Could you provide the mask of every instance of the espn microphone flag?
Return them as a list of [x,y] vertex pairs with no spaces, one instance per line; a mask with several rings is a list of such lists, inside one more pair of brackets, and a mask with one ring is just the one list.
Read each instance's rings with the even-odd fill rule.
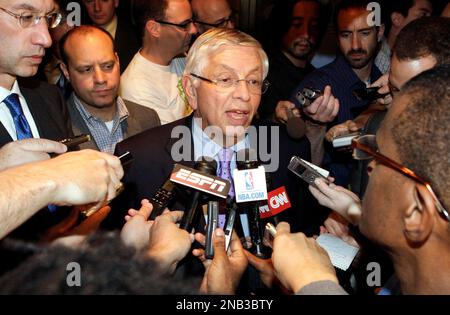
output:
[[170,181],[192,188],[226,199],[230,188],[230,182],[222,179],[218,177],[211,175],[207,175],[196,170],[179,164],[175,164],[174,168],[170,177]]
[[291,207],[291,204],[284,186],[283,186],[269,192],[268,193],[268,204],[260,207],[260,218],[263,219],[268,218],[274,216]]

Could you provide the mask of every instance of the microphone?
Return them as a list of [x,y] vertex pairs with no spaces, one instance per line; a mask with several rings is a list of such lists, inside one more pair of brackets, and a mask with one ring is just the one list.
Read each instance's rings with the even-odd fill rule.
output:
[[173,202],[177,196],[177,190],[175,185],[168,179],[163,185],[163,186],[159,188],[151,198],[149,202],[153,205],[153,209],[149,218],[149,220],[153,220],[163,212],[165,208],[169,206]]
[[208,157],[203,157],[198,161],[196,163],[194,169],[177,164],[176,165],[169,180],[194,189],[190,197],[190,199],[180,223],[180,228],[190,232],[192,229],[193,225],[201,215],[201,211],[197,211],[197,208],[199,201],[203,195],[202,192],[226,199],[230,187],[230,183],[215,176],[217,168],[217,164],[216,161]]
[[304,121],[299,117],[294,115],[292,110],[287,108],[286,107],[286,111],[288,118],[286,125],[287,131],[289,136],[295,139],[299,139],[303,137],[306,133],[306,125]]
[[260,218],[260,211],[259,209],[267,198],[267,190],[264,167],[259,165],[259,161],[256,160],[256,154],[252,154],[252,150],[245,149],[244,152],[238,152],[238,157],[242,157],[237,159],[237,169],[234,173],[234,178],[236,198],[236,202],[240,203],[241,208],[247,215],[252,245],[251,251],[257,256],[263,258],[268,258],[270,254],[270,249],[263,244],[263,227]]
[[287,192],[284,186],[278,188],[268,192],[268,197],[267,204],[263,205],[260,209],[260,215],[261,219],[271,219],[277,225],[279,221],[278,214],[290,208],[291,208],[291,203],[288,196]]

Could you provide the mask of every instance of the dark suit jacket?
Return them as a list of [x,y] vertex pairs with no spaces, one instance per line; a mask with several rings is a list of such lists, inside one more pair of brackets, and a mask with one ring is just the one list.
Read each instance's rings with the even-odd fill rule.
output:
[[[57,87],[41,81],[37,81],[29,79],[19,79],[19,87],[27,103],[38,129],[41,138],[44,138],[58,141],[66,138],[73,137],[69,115],[64,101]],[[60,208],[54,213],[50,213],[48,209],[44,208],[38,212],[18,228],[9,235],[17,238],[34,240],[38,238],[40,233],[58,222],[68,214],[65,208]],[[12,141],[12,139],[7,131],[1,123],[0,125],[0,146]]]
[[[41,81],[26,79],[19,79],[19,86],[22,93],[27,102],[28,106],[36,124],[41,139],[61,140],[73,136],[71,128],[70,120],[66,105],[57,87]],[[0,147],[13,140],[3,125],[0,123]]]
[[117,53],[119,57],[120,65],[120,71],[122,74],[134,56],[138,51],[140,49],[141,45],[139,41],[139,37],[137,32],[126,19],[122,17],[118,17],[117,27],[115,37],[115,44]]
[[[173,168],[174,161],[171,155],[172,147],[180,138],[171,138],[172,128],[179,126],[186,126],[191,130],[192,116],[190,116],[165,125],[149,130],[118,143],[116,147],[116,155],[120,155],[130,150],[135,160],[125,172],[124,181],[126,188],[113,204],[114,209],[110,214],[106,226],[118,228],[123,225],[125,212],[131,207],[138,209],[142,198],[151,198],[156,191],[167,179]],[[281,213],[281,219],[290,222],[293,231],[302,231],[308,234],[316,233],[326,214],[317,209],[318,205],[310,194],[306,184],[299,178],[288,170],[287,166],[292,156],[296,155],[308,160],[310,159],[310,144],[306,137],[296,142],[289,139],[284,129],[280,126],[279,149],[279,156],[279,167],[271,176],[274,189],[285,185],[292,204],[292,208]],[[190,167],[194,167],[192,135],[189,140],[192,145],[192,150],[187,156],[191,156],[190,160],[178,162]],[[258,141],[265,141],[268,145],[268,152],[272,151],[274,144],[270,142],[271,136],[269,127],[268,129],[267,139],[258,139]],[[264,123],[255,123],[254,126],[269,126]]]
[[[129,113],[128,117],[122,125],[123,134],[125,139],[151,128],[161,125],[160,120],[155,110],[137,104],[129,101],[124,100],[124,101]],[[72,97],[70,97],[67,102],[68,109],[72,124],[72,130],[75,135],[84,134],[91,134],[89,129],[79,112],[76,108]],[[94,138],[92,136],[92,141],[79,145],[80,149],[88,149],[99,150],[99,149]]]

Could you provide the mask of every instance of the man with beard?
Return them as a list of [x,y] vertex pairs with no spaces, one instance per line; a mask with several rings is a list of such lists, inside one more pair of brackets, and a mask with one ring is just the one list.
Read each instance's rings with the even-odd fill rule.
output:
[[[338,42],[341,53],[332,63],[311,73],[301,82],[295,90],[292,98],[296,105],[300,106],[295,94],[308,87],[324,92],[324,96],[334,97],[338,99],[339,112],[335,118],[330,116],[328,121],[320,117],[334,109],[327,106],[318,106],[314,103],[310,106],[303,109],[303,113],[310,119],[320,123],[329,122],[327,128],[352,119],[366,109],[369,104],[368,100],[359,100],[353,95],[352,91],[358,88],[365,88],[380,77],[381,73],[374,63],[378,44],[381,40],[384,32],[384,26],[369,25],[371,12],[368,8],[369,0],[344,0],[335,7],[334,21],[338,37]],[[346,156],[339,154],[332,148],[325,147],[326,153],[323,166],[331,171],[331,175],[335,177],[338,184],[346,186],[348,180],[348,174],[351,167],[350,159]]]
[[[401,294],[450,294],[449,267],[450,248],[449,183],[445,175],[449,168],[449,141],[447,129],[450,118],[448,108],[450,97],[450,78],[448,65],[443,65],[423,72],[406,83],[395,97],[393,103],[375,136],[369,135],[364,144],[362,139],[356,142],[354,154],[360,158],[372,159],[369,165],[370,178],[358,222],[361,233],[386,251],[392,260],[400,286]],[[300,233],[290,235],[287,223],[280,223],[277,227],[277,235],[274,241],[273,264],[279,279],[286,287],[299,294],[342,294],[346,293],[338,285],[334,270],[327,254],[313,239],[308,239]]]
[[[270,83],[268,90],[264,95],[258,112],[261,118],[272,118],[276,108],[278,104],[280,108],[294,108],[294,104],[288,101],[294,88],[302,81],[305,76],[315,69],[309,62],[311,58],[318,41],[321,25],[326,24],[325,19],[326,15],[323,11],[320,3],[314,0],[291,0],[289,1],[283,1],[276,4],[269,19],[268,24],[272,26],[269,38],[274,40],[270,47],[265,48],[272,54],[270,62],[270,70],[267,78]],[[291,18],[286,19],[287,15]]]
[[163,125],[181,118],[185,116],[191,112],[183,95],[180,80],[185,64],[185,58],[180,56],[184,55],[188,50],[192,35],[196,34],[197,30],[193,22],[192,10],[188,0],[137,0],[135,3],[136,21],[143,37],[143,47],[136,54],[123,74],[122,74],[119,94],[123,99],[154,109],[158,114]]

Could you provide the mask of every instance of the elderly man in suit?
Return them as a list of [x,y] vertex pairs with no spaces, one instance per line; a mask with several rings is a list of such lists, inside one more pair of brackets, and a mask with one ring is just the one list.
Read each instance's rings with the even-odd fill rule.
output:
[[118,95],[118,90],[120,81],[119,60],[114,48],[113,38],[103,29],[93,26],[81,26],[68,32],[61,40],[61,54],[63,62],[61,66],[64,74],[73,87],[73,92],[67,101],[74,134],[86,133],[92,136],[93,141],[81,145],[81,148],[90,148],[113,154],[116,143],[128,137],[153,127],[161,125],[157,113],[152,109],[144,107],[134,103],[122,100]]
[[[110,218],[109,223],[113,220],[116,227],[123,225],[124,213],[119,210],[137,206],[142,198],[150,198],[168,177],[172,170],[175,162],[192,167],[197,159],[202,156],[210,156],[218,162],[217,175],[222,176],[224,168],[228,168],[230,175],[236,167],[236,151],[251,147],[257,150],[260,161],[270,165],[271,179],[274,188],[285,186],[291,200],[292,208],[282,213],[283,219],[291,222],[295,229],[310,234],[317,232],[322,219],[320,211],[316,211],[304,183],[286,168],[291,158],[294,155],[310,160],[310,144],[305,137],[296,142],[290,140],[284,130],[277,125],[269,125],[253,120],[259,105],[262,93],[266,88],[265,78],[268,71],[268,61],[265,53],[258,42],[248,35],[237,30],[216,28],[206,32],[199,37],[190,49],[183,78],[183,86],[190,105],[194,110],[193,115],[145,132],[119,143],[116,148],[116,155],[130,150],[134,157],[134,161],[124,178],[126,189],[120,198],[125,202],[112,214],[116,219]],[[207,127],[215,127],[223,136],[212,139],[207,131]],[[258,148],[253,147],[253,143],[258,143]],[[247,133],[251,129],[257,131]]]

